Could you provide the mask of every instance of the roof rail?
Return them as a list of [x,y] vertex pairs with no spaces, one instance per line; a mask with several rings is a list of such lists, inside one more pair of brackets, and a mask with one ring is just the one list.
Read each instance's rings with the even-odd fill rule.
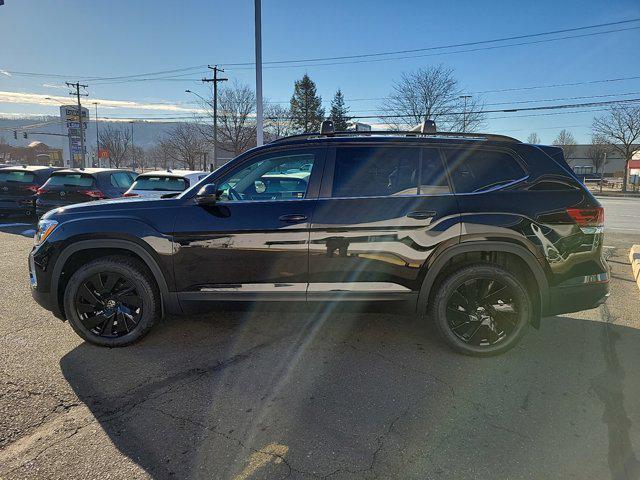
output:
[[516,143],[522,143],[517,139],[503,135],[483,133],[442,132],[401,131],[336,131],[336,132],[325,134],[319,132],[315,132],[293,135],[277,139],[270,142],[272,144],[286,143],[304,139],[330,138],[343,137],[390,136],[421,137],[422,138],[436,138],[440,137],[476,140],[483,140]]

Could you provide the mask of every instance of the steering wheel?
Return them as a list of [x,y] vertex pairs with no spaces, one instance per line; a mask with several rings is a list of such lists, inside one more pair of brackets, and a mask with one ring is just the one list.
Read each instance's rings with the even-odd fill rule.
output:
[[243,200],[242,196],[233,188],[231,186],[228,190],[228,196],[230,200],[238,201],[242,201]]

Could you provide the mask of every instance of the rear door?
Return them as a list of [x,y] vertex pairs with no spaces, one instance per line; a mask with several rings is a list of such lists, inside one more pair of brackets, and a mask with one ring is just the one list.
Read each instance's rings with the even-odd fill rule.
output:
[[395,300],[414,295],[419,290],[422,269],[437,246],[457,242],[460,234],[459,214],[455,198],[452,193],[439,149],[404,143],[400,144],[338,146],[331,149],[321,192],[312,221],[310,239],[310,283],[308,289],[308,300],[334,299]]

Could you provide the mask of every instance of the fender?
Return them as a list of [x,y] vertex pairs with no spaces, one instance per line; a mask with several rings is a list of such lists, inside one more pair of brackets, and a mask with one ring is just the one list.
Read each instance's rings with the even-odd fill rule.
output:
[[93,239],[75,242],[64,249],[59,256],[54,266],[52,276],[52,285],[51,292],[53,297],[57,299],[58,285],[62,269],[68,259],[75,253],[82,250],[101,248],[115,248],[129,251],[137,255],[146,265],[150,270],[159,287],[163,312],[176,313],[181,313],[181,309],[177,300],[177,296],[174,292],[170,292],[164,274],[156,261],[150,253],[143,247],[132,241],[119,239]]
[[[535,256],[526,248],[517,244],[497,241],[474,241],[455,245],[443,251],[433,262],[426,274],[420,290],[417,304],[418,312],[422,312],[426,311],[429,295],[437,276],[445,265],[455,256],[464,253],[483,251],[490,251],[505,252],[514,254],[521,258],[528,266],[533,273],[535,279],[537,284],[540,296],[540,311],[543,312],[548,304],[549,290],[548,282],[542,267]],[[533,323],[537,327],[539,323],[539,319],[535,319]]]

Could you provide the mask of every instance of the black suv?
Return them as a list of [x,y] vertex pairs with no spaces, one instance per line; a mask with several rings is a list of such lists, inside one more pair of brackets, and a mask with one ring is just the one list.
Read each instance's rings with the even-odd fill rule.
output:
[[35,203],[37,190],[41,187],[53,172],[60,168],[45,166],[24,166],[11,166],[0,169],[0,217],[13,216],[32,216],[35,212]]
[[333,132],[327,127],[323,133],[288,137],[244,153],[175,198],[154,200],[119,200],[79,205],[47,213],[39,224],[29,262],[32,293],[37,302],[68,322],[82,338],[99,345],[122,346],[142,338],[164,313],[188,312],[203,306],[213,309],[222,301],[300,301],[333,308],[335,302],[382,302],[407,308],[435,323],[443,339],[456,350],[470,355],[493,355],[514,347],[530,325],[539,326],[540,317],[592,308],[603,302],[608,294],[609,273],[602,254],[603,208],[568,168],[560,148],[524,144],[512,138],[494,135],[406,132]]
[[40,216],[51,209],[82,202],[121,197],[129,188],[137,176],[135,172],[126,170],[107,168],[78,168],[59,170],[52,174],[44,185],[37,190],[36,207],[36,214]]

